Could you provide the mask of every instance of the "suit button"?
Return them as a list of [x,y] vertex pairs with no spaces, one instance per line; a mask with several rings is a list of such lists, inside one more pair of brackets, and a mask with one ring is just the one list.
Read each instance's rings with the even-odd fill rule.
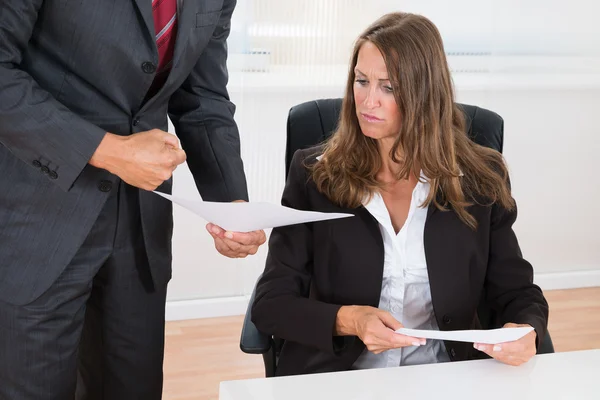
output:
[[445,324],[449,324],[453,321],[452,320],[448,315],[444,315],[443,318],[444,325]]
[[44,174],[48,174],[50,171],[50,170],[47,166],[43,166],[42,165],[41,170]]
[[49,174],[49,178],[54,180],[58,178],[58,174],[54,171],[50,171]]
[[456,357],[456,353],[454,348],[451,348],[450,353],[453,359],[454,358]]
[[147,61],[142,63],[142,69],[144,73],[151,74],[155,72],[156,70],[156,65],[151,62],[150,62]]
[[31,163],[37,168],[40,168],[41,166],[41,162],[39,160],[35,160]]
[[137,126],[139,124],[140,120],[139,118],[135,118],[132,122],[133,126]]
[[98,186],[99,190],[103,192],[109,192],[112,188],[112,182],[104,180],[100,182]]

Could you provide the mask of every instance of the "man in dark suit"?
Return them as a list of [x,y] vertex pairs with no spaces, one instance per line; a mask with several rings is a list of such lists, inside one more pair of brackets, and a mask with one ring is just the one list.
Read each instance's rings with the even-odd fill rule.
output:
[[[235,0],[1,0],[0,11],[0,273],[0,399],[145,399],[161,399],[166,287],[171,275],[172,204],[149,191],[171,192],[171,174],[186,158],[204,201],[247,201],[247,189],[240,152],[239,134],[233,118],[234,108],[227,97],[226,44]],[[254,252],[265,240],[264,231],[227,235],[219,227],[208,225],[218,250],[228,257],[243,257]],[[181,143],[166,131],[168,113]]]

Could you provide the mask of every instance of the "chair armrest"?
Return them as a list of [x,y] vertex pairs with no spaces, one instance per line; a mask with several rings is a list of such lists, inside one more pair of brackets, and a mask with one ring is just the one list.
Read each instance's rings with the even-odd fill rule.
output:
[[546,331],[546,335],[543,337],[541,342],[537,350],[537,354],[547,354],[554,353],[555,351],[551,337],[549,331]]
[[272,343],[272,337],[263,333],[258,330],[252,321],[251,314],[252,307],[255,298],[256,286],[255,286],[249,301],[243,324],[240,341],[240,348],[244,353],[251,354],[265,354],[271,349]]

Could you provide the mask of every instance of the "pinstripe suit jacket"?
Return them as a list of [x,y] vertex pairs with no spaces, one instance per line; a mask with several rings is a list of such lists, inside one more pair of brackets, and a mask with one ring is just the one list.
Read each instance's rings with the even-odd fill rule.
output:
[[[179,0],[177,38],[172,70],[166,83],[157,95],[145,102],[144,98],[153,80],[158,57],[153,31],[151,0],[1,0],[0,8],[0,300],[16,304],[26,304],[47,289],[69,263],[90,230],[108,196],[106,188],[118,178],[108,172],[87,164],[106,132],[125,135],[156,128],[167,130],[167,114],[171,117],[201,195],[205,200],[228,201],[248,198],[240,151],[239,134],[233,118],[234,108],[227,95],[226,44],[235,0]],[[149,192],[139,191],[139,197],[145,243],[154,281],[165,284],[170,279],[172,218],[170,203]],[[167,181],[158,189],[170,193],[172,181]]]

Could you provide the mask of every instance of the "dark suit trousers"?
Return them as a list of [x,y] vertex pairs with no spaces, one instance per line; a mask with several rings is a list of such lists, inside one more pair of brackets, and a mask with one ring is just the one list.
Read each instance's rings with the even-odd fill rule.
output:
[[0,302],[0,400],[93,400],[108,399],[113,400],[160,399],[162,394],[162,370],[164,343],[164,320],[166,287],[155,288],[152,282],[142,236],[137,189],[120,182],[112,188],[112,193],[90,233],[74,258],[51,288],[30,304],[19,306]]

